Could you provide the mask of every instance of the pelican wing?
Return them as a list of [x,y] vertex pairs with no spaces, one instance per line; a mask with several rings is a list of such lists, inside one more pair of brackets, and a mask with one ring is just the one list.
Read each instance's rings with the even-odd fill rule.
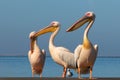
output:
[[43,49],[42,48],[43,60],[45,63],[46,55],[46,51]]
[[59,50],[67,52],[72,52],[66,48],[62,47],[57,47]]
[[76,64],[75,60],[74,55],[72,52],[67,49],[63,47],[57,47],[57,50],[59,50],[59,58],[68,65],[65,66],[68,66],[70,68],[76,68]]
[[46,52],[43,48],[42,50],[42,54],[44,55],[44,58],[46,56]]
[[74,53],[75,61],[77,61],[80,56],[81,51],[82,47],[82,45],[78,45],[75,50]]
[[29,49],[28,54],[28,58],[31,63],[31,51]]
[[98,45],[96,44],[95,43],[94,48],[96,52],[96,56],[97,56],[98,50]]

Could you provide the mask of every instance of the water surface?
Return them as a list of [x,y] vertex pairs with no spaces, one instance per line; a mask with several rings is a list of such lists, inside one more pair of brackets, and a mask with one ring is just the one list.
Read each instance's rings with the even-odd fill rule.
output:
[[[28,58],[27,56],[23,57],[0,57],[0,77],[31,77],[32,73],[31,75],[31,68],[29,63]],[[93,70],[93,76],[96,77],[120,77],[120,69],[119,71],[120,65],[120,58],[113,58],[103,57],[99,57],[98,59],[97,57]],[[59,65],[54,62],[51,58],[52,57],[48,57],[47,56],[46,61],[43,72],[43,77],[60,77],[62,73],[63,68]],[[71,71],[74,73],[73,77],[77,77],[77,73],[73,70]],[[87,77],[90,75],[86,74],[88,75],[82,75],[83,77]],[[36,77],[38,77],[37,75]]]

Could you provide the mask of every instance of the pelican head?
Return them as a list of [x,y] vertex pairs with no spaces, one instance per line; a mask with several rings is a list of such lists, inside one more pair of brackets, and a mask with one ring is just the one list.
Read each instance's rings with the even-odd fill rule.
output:
[[69,28],[68,27],[67,32],[73,31],[77,29],[86,23],[89,22],[89,23],[95,19],[95,14],[92,12],[86,12],[85,15],[76,22]]
[[34,36],[35,35],[35,31],[33,31],[29,34],[29,38],[32,39]]
[[55,29],[58,29],[60,27],[60,23],[57,21],[53,21],[50,23],[51,24],[46,27],[35,33],[34,37],[36,37],[49,32],[53,32],[57,30]]

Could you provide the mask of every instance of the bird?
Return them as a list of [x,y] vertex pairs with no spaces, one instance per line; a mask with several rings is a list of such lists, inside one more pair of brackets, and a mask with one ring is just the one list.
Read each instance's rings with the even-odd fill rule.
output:
[[73,74],[68,67],[67,71],[67,75],[68,77],[72,77],[73,75]]
[[30,42],[30,50],[28,52],[28,57],[31,67],[32,72],[32,76],[33,78],[35,73],[36,74],[40,75],[40,77],[42,77],[42,73],[44,66],[46,56],[46,52],[43,48],[42,51],[37,44],[37,37],[34,37],[34,34],[37,32],[34,31],[29,34]]
[[83,25],[88,22],[88,24],[85,29],[83,37],[83,41],[82,44],[78,45],[74,51],[74,54],[78,56],[75,57],[75,59],[77,63],[78,69],[77,68],[78,73],[78,77],[81,78],[81,71],[82,69],[85,74],[87,73],[91,73],[90,74],[89,78],[92,79],[92,72],[94,64],[95,63],[98,52],[98,46],[97,44],[93,45],[89,39],[88,37],[88,33],[93,24],[95,20],[95,14],[93,12],[89,11],[90,12],[86,12],[84,16],[81,18],[70,27],[65,31],[69,32],[73,31],[79,28]]
[[63,66],[63,70],[62,77],[66,77],[66,73],[68,68],[72,69],[76,69],[76,63],[74,55],[71,51],[63,47],[59,46],[55,46],[54,41],[55,36],[57,35],[60,29],[60,23],[57,21],[52,21],[48,26],[44,28],[39,30],[35,35],[35,36],[39,36],[44,34],[47,33],[51,32],[52,33],[49,40],[49,51],[51,56],[53,60],[53,61],[62,66]]

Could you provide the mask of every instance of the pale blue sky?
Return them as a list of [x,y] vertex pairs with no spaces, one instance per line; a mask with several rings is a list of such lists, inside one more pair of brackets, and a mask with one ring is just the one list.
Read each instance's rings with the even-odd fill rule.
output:
[[[120,46],[119,48],[120,42],[120,25],[119,27],[120,21],[120,11],[119,7],[120,3],[120,0],[0,0],[0,55],[4,55],[2,54],[9,55],[14,55],[12,54],[19,55],[27,55],[29,48],[29,33],[32,31],[37,31],[42,28],[48,25],[51,21],[55,20],[60,22],[61,24],[61,29],[59,33],[56,37],[55,40],[55,44],[59,46],[63,46],[67,48],[73,52],[77,45],[82,43],[83,34],[85,26],[73,32],[69,33],[65,32],[67,28],[71,26],[74,22],[80,18],[88,11],[93,11],[96,15],[96,20],[92,28],[89,33],[89,37],[91,41],[94,45],[96,42],[99,46],[99,51],[98,55],[103,56],[120,56]],[[47,54],[49,54],[48,47],[48,42],[50,34],[51,33],[49,33],[38,38],[38,42],[40,47],[45,49],[47,52]]]

